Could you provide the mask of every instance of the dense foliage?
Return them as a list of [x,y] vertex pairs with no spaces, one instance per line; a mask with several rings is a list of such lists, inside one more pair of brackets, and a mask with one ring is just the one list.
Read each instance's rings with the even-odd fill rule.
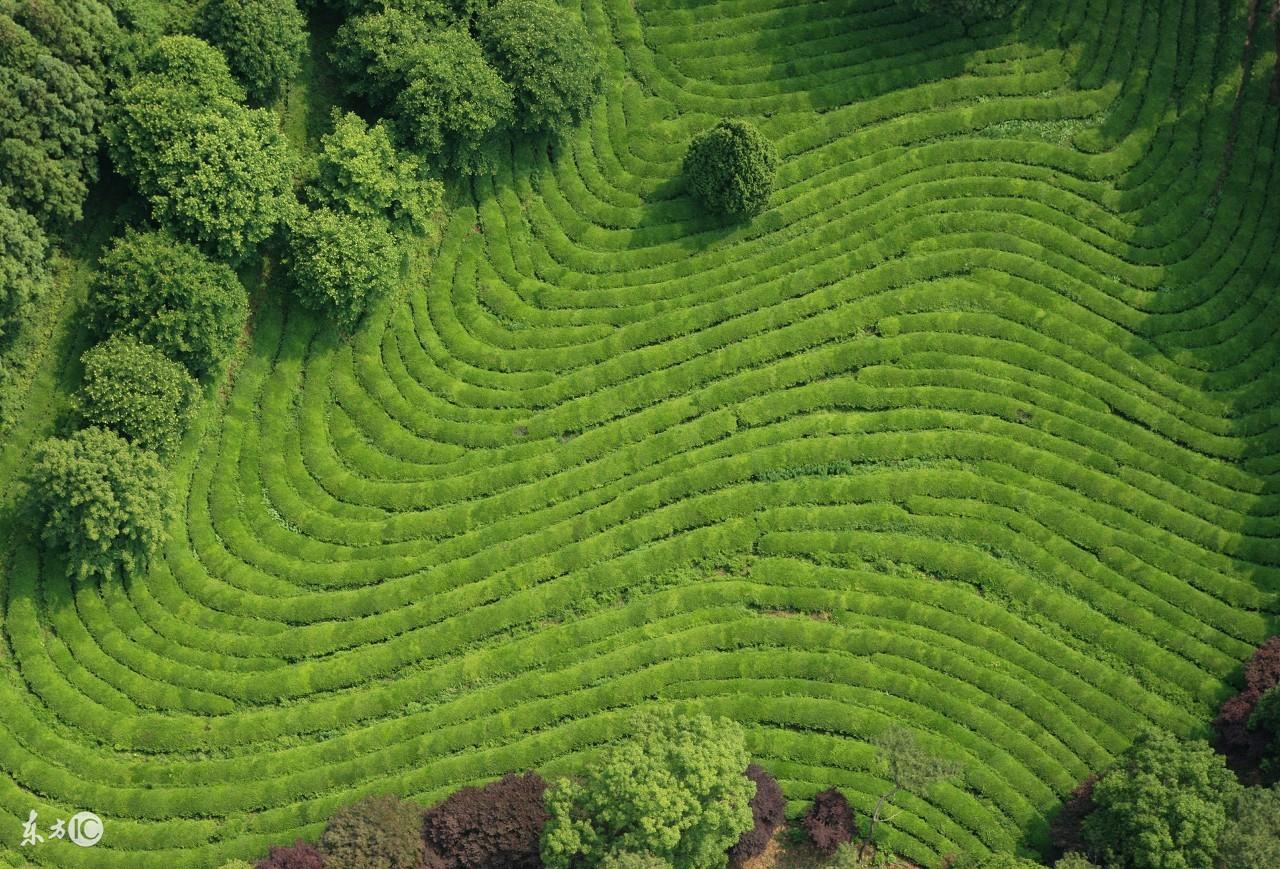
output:
[[328,821],[320,843],[329,869],[420,869],[420,864],[425,858],[425,848],[421,835],[423,807],[390,795],[374,795],[362,799],[338,810]]
[[354,215],[372,218],[378,217],[405,224],[418,231],[426,230],[432,214],[440,207],[443,190],[441,183],[430,176],[427,164],[417,154],[396,149],[387,123],[381,122],[371,126],[354,113],[335,113],[333,130],[322,137],[311,198]]
[[807,834],[815,849],[824,856],[830,856],[843,844],[850,842],[858,834],[853,811],[844,795],[834,787],[817,794],[801,820],[801,825]]
[[547,783],[534,772],[521,775],[509,774],[482,787],[464,787],[427,811],[423,823],[423,834],[428,846],[444,858],[444,865],[450,869],[536,869],[540,866],[539,845],[542,829],[548,816],[542,801]]
[[671,862],[647,853],[622,852],[608,855],[600,863],[598,869],[673,869]]
[[12,204],[12,191],[0,185],[0,350],[4,347],[5,339],[13,334],[17,325],[39,300],[44,290],[47,277],[46,261],[48,242],[37,220],[30,214]]
[[904,0],[908,5],[916,11],[936,16],[940,18],[958,18],[964,20],[974,20],[995,17],[1009,14],[1017,5],[1020,0]]
[[737,219],[750,218],[763,210],[772,191],[774,176],[779,160],[777,148],[752,125],[739,119],[726,119],[694,137],[684,160],[683,169],[689,189],[710,211]]
[[133,443],[164,457],[173,453],[181,439],[198,394],[198,386],[184,366],[166,357],[161,351],[126,334],[117,334],[82,354],[83,376],[77,402],[81,416],[89,424],[111,429]]
[[589,33],[580,21],[566,9],[548,0],[503,0],[477,18],[477,27],[481,40],[502,77],[513,87],[516,107],[515,120],[523,130],[561,134],[582,121],[599,95],[602,85],[602,64]]
[[1008,853],[993,853],[984,855],[963,855],[952,864],[950,869],[1040,869],[1040,863]]
[[224,53],[230,68],[245,89],[250,100],[259,104],[267,104],[281,93],[286,83],[298,73],[306,42],[305,21],[294,0],[206,0],[198,12],[196,26],[201,36]]
[[753,823],[749,802],[756,786],[743,774],[749,763],[742,731],[735,723],[700,715],[684,719],[668,712],[638,715],[630,729],[629,738],[613,747],[588,770],[584,781],[562,780],[547,790],[545,799],[550,816],[542,836],[542,859],[548,869],[569,869],[582,861],[592,866],[610,855],[625,852],[648,853],[689,869],[723,866],[727,851]]
[[784,820],[786,801],[778,782],[760,765],[752,762],[746,769],[746,776],[755,783],[755,794],[749,801],[754,825],[742,835],[729,851],[729,857],[740,861],[756,856],[764,851],[774,833]]
[[1273,869],[1280,866],[1280,783],[1267,789],[1251,788],[1241,792],[1235,804],[1229,807],[1229,818],[1219,842],[1217,865],[1226,869]]
[[1257,725],[1254,719],[1255,710],[1263,697],[1280,683],[1280,636],[1273,636],[1258,647],[1244,666],[1244,688],[1223,703],[1214,722],[1217,736],[1216,747],[1227,756],[1230,767],[1250,780],[1255,780],[1273,741],[1280,734],[1280,730]]
[[1075,787],[1050,823],[1050,839],[1057,853],[1084,852],[1088,846],[1083,837],[1083,822],[1096,807],[1093,798],[1093,791],[1099,779],[1096,774],[1091,774]]
[[117,109],[106,131],[116,169],[131,178],[151,204],[153,217],[175,232],[234,262],[244,258],[273,233],[294,204],[292,185],[293,157],[273,115],[264,109],[248,109],[232,98],[238,90],[217,50],[191,37],[176,36],[163,38],[128,85],[117,94]]
[[109,6],[96,0],[61,3],[20,0],[0,5],[0,188],[8,188],[9,208],[29,212],[49,231],[62,230],[79,218],[89,184],[97,177],[98,132],[106,107],[104,95],[108,84],[108,70],[122,37]]
[[1158,869],[1162,867],[1211,868],[1227,821],[1227,807],[1234,806],[1241,788],[1222,758],[1204,741],[1182,741],[1165,731],[1147,731],[1137,738],[1092,790],[1096,808],[1084,822],[1083,832],[1092,854],[1102,857],[1107,866],[1117,869]]
[[111,579],[143,572],[164,541],[171,508],[167,492],[167,476],[154,454],[133,445],[109,430],[91,426],[65,438],[52,438],[37,446],[28,478],[33,515],[45,544],[65,555],[68,572],[81,578],[96,577]]
[[384,221],[356,216],[326,208],[298,214],[290,224],[286,265],[297,297],[308,308],[322,312],[345,330],[353,330],[370,305],[391,291],[397,279],[400,260],[398,251]]
[[314,845],[298,839],[292,846],[271,846],[267,856],[255,864],[254,869],[326,869],[324,857]]
[[212,261],[191,244],[178,241],[164,231],[129,231],[119,237],[102,257],[90,297],[91,317],[99,334],[128,333],[162,350],[171,358],[183,363],[197,377],[219,371],[243,331],[248,312],[247,293],[233,271],[226,265]]

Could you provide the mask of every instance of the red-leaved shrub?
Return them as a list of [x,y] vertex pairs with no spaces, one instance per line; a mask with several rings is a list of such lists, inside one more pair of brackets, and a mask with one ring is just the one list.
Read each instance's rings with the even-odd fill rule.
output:
[[299,838],[292,846],[271,846],[267,857],[257,861],[254,869],[324,869],[324,859],[321,853],[312,845]]
[[539,853],[540,835],[548,816],[543,804],[543,794],[548,784],[535,772],[523,775],[509,774],[482,787],[466,787],[457,791],[427,812],[423,820],[422,833],[427,845],[442,857],[447,869],[537,869],[541,864]]
[[750,802],[754,823],[753,827],[745,832],[728,852],[731,859],[740,862],[762,853],[778,827],[784,819],[785,799],[777,781],[758,764],[753,763],[748,766],[745,775],[757,784],[755,795]]
[[1214,723],[1217,733],[1216,748],[1225,755],[1229,766],[1249,783],[1256,783],[1259,768],[1273,739],[1280,734],[1272,734],[1261,728],[1249,729],[1248,723],[1261,697],[1280,682],[1280,635],[1269,639],[1258,648],[1244,667],[1245,689],[1224,702]]
[[1100,777],[1096,774],[1089,774],[1072,792],[1064,802],[1061,808],[1050,824],[1050,837],[1057,857],[1069,852],[1087,853],[1088,849],[1084,841],[1082,831],[1084,819],[1096,808],[1093,798],[1093,791]]
[[816,849],[824,856],[831,856],[840,845],[851,841],[856,833],[856,826],[854,814],[845,797],[835,787],[816,794],[812,805],[802,820],[802,824]]

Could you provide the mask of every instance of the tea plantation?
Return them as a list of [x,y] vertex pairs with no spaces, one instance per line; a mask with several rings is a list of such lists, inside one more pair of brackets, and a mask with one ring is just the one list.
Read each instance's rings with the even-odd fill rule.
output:
[[[426,803],[511,771],[571,774],[627,730],[630,714],[663,704],[730,717],[745,726],[752,756],[780,781],[793,813],[833,784],[864,814],[883,790],[871,740],[893,722],[911,727],[932,751],[963,764],[963,776],[902,800],[884,835],[894,851],[925,867],[950,854],[1042,849],[1051,813],[1087,773],[1102,768],[1148,725],[1201,736],[1252,649],[1276,631],[1280,614],[1280,108],[1268,100],[1274,52],[1266,29],[1234,119],[1248,4],[1202,0],[1027,0],[1013,16],[977,23],[921,15],[896,0],[567,0],[604,54],[603,98],[564,140],[506,147],[496,173],[452,178],[438,236],[349,338],[256,273],[251,324],[230,373],[207,393],[172,463],[178,506],[163,553],[145,574],[120,581],[74,579],[11,511],[33,443],[55,430],[78,359],[75,281],[19,419],[0,442],[0,866],[214,867],[320,831],[337,806],[388,791]],[[776,184],[765,209],[748,222],[716,218],[693,201],[680,169],[691,138],[725,118],[750,120],[778,149]],[[46,820],[92,809],[105,821],[99,845],[17,844],[30,810]]]

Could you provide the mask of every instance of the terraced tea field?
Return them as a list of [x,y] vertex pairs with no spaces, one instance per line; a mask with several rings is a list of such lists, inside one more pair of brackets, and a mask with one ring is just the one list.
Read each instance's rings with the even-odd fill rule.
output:
[[[891,0],[583,0],[580,11],[607,54],[607,94],[585,127],[554,149],[520,149],[498,175],[457,189],[433,269],[347,343],[306,312],[267,294],[235,378],[203,412],[177,463],[182,511],[164,559],[146,578],[120,584],[74,583],[20,531],[5,548],[0,693],[0,851],[11,866],[204,867],[317,832],[334,808],[366,793],[390,791],[427,800],[516,768],[568,773],[625,730],[628,713],[662,701],[736,718],[797,809],[816,791],[837,784],[865,812],[878,789],[869,739],[894,720],[967,767],[962,781],[901,802],[891,846],[930,867],[948,852],[1040,847],[1060,798],[1152,721],[1184,734],[1201,733],[1243,657],[1275,629],[1280,608],[1280,370],[1280,179],[1275,160],[1280,109],[1268,103],[1269,37],[1257,61],[1220,201],[1214,199],[1240,68],[1244,10],[1213,0],[1030,0],[1015,20],[972,27],[922,20]],[[722,116],[750,117],[784,157],[769,210],[745,227],[716,224],[685,196],[678,167],[690,137]],[[93,809],[107,827],[98,847],[16,847],[30,809],[47,818]],[[30,415],[0,460],[4,489],[43,422]]]

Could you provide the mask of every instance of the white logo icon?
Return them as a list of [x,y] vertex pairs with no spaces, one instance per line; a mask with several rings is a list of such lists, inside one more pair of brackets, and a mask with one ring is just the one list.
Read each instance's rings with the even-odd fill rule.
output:
[[69,840],[78,846],[89,847],[96,845],[103,836],[103,825],[101,820],[96,814],[86,811],[82,811],[71,818],[67,825],[67,836]]

